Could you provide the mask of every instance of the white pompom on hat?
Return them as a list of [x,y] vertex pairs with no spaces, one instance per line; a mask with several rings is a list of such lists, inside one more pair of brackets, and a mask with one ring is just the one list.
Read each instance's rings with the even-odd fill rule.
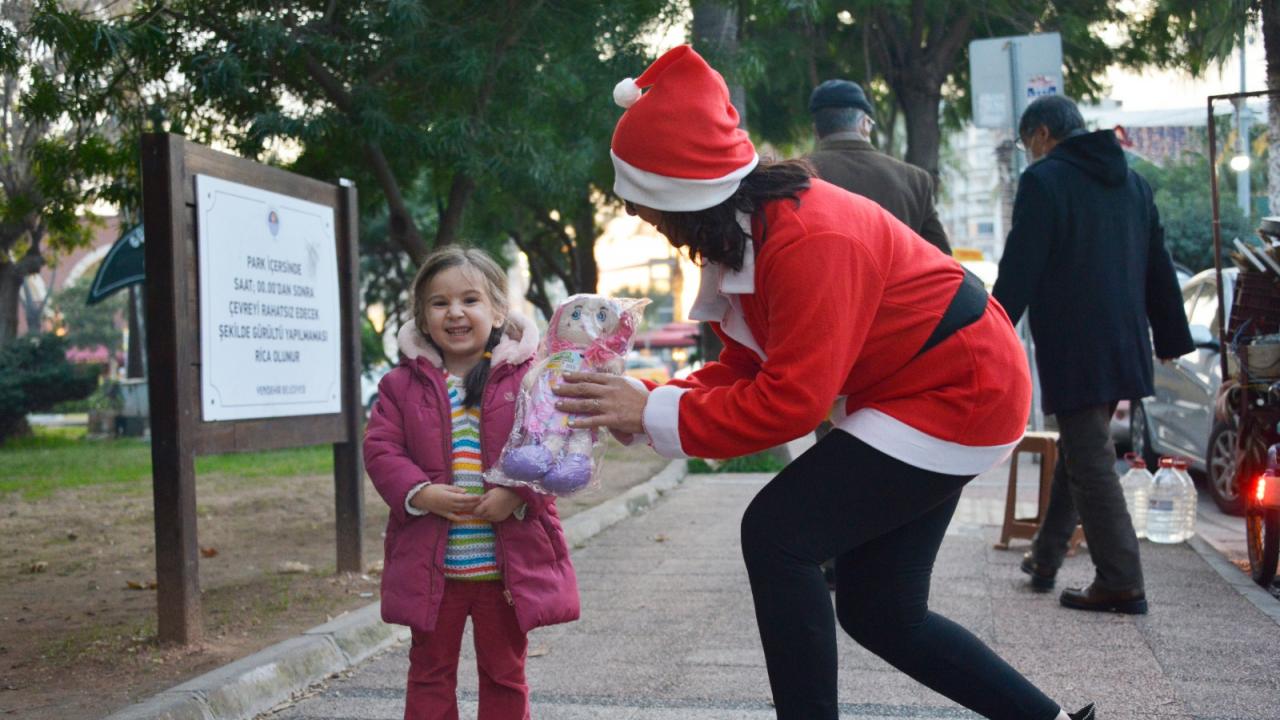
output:
[[663,54],[636,79],[625,79],[614,87],[614,101],[627,109],[617,123],[611,142],[611,155],[615,170],[615,193],[623,199],[647,207],[667,211],[697,211],[717,206],[734,194],[743,179],[758,163],[758,155],[746,132],[739,127],[739,115],[731,103],[726,82],[692,47],[684,44]]
[[613,92],[613,97],[616,104],[624,108],[630,108],[641,96],[641,90],[633,78],[625,78],[617,83]]

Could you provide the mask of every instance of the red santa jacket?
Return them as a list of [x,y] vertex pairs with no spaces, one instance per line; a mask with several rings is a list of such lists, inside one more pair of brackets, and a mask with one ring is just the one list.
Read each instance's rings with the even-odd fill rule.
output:
[[771,447],[811,432],[831,411],[836,425],[886,454],[923,469],[958,475],[979,474],[1002,461],[1021,438],[1029,415],[1031,387],[1025,354],[1003,309],[991,299],[983,316],[917,357],[963,279],[963,268],[871,201],[816,179],[798,200],[773,201],[749,223],[759,256],[749,247],[742,272],[711,264],[703,267],[702,286],[690,317],[710,321],[726,345],[721,357],[688,377],[654,389],[645,408],[644,423],[654,449],[669,457],[734,457]]

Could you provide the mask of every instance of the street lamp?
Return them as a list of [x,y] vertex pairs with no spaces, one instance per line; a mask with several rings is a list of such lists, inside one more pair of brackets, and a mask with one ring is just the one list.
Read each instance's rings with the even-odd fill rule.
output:
[[1242,173],[1248,171],[1251,166],[1251,160],[1248,155],[1240,154],[1231,158],[1229,162],[1230,169],[1238,173]]

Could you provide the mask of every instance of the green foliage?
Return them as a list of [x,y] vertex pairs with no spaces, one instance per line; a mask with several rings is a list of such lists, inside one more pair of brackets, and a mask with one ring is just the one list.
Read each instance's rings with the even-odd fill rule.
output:
[[713,467],[706,461],[702,459],[691,459],[688,464],[688,471],[693,474],[720,473],[776,473],[783,469],[787,464],[771,453],[766,451],[719,462]]
[[121,410],[123,403],[118,384],[112,381],[104,381],[87,397],[59,402],[51,407],[50,411],[56,413],[86,413],[97,410]]
[[367,372],[375,367],[391,364],[391,360],[386,357],[383,345],[383,337],[374,327],[372,322],[367,318],[362,318],[361,357],[362,372]]
[[233,0],[150,0],[135,4],[127,15],[107,20],[79,14],[51,0],[42,5],[36,34],[66,58],[69,71],[57,82],[43,83],[38,106],[79,117],[109,108],[207,144],[216,141],[243,156],[281,164],[284,148],[300,150],[285,163],[294,171],[321,179],[350,178],[358,185],[365,236],[361,239],[367,302],[384,302],[393,318],[403,317],[403,292],[415,264],[435,245],[463,240],[492,250],[517,233],[539,257],[534,268],[535,286],[545,277],[568,278],[570,287],[594,286],[594,212],[589,201],[608,186],[607,130],[619,112],[608,95],[619,78],[637,73],[648,60],[638,39],[676,5],[669,0],[567,1],[552,3],[478,3],[459,0],[425,3],[373,0],[343,3],[315,0],[274,5]]
[[65,358],[66,341],[48,333],[47,335],[29,335],[16,339],[0,349],[0,443],[25,426],[25,416],[30,412],[46,409],[59,402],[88,396],[97,387],[97,367],[72,366]]
[[[953,128],[970,115],[967,45],[971,39],[1056,31],[1062,35],[1068,94],[1081,99],[1098,95],[1100,74],[1119,57],[1102,40],[1096,28],[1105,23],[1122,23],[1125,16],[1107,0],[1062,3],[1039,0],[996,0],[980,3],[958,3],[947,0],[858,0],[854,2],[813,0],[785,4],[754,2],[743,28],[743,48],[761,72],[745,74],[752,130],[780,148],[803,146],[812,134],[807,106],[808,94],[817,83],[838,76],[861,83],[877,106],[882,132],[899,110],[910,111],[904,94],[921,93],[943,100],[942,113]],[[930,112],[938,113],[935,101]]]
[[[1173,258],[1193,271],[1213,267],[1212,212],[1208,163],[1206,156],[1188,153],[1178,161],[1162,167],[1140,160],[1133,163],[1133,168],[1148,181],[1152,188],[1165,234],[1165,243]],[[1252,223],[1232,200],[1232,188],[1219,187],[1223,195],[1219,207],[1221,235],[1224,246],[1228,246],[1233,237],[1247,238],[1253,234]],[[1220,171],[1220,178],[1233,177],[1233,173]]]
[[123,342],[123,330],[117,323],[117,319],[122,319],[127,307],[128,292],[119,292],[103,301],[91,306],[85,304],[95,275],[88,271],[73,283],[56,292],[51,300],[51,307],[61,318],[61,325],[67,332],[65,338],[69,346],[90,349],[104,345],[112,354],[120,349]]
[[1130,20],[1131,33],[1130,40],[1123,48],[1125,62],[1131,65],[1152,65],[1157,67],[1184,69],[1198,76],[1215,63],[1222,63],[1239,45],[1245,25],[1256,23],[1261,15],[1263,3],[1270,0],[1155,0],[1146,5],[1144,13]]
[[[1111,0],[1054,1],[1034,0],[989,0],[985,2],[954,2],[950,0],[799,0],[783,3],[756,0],[743,3],[742,58],[728,73],[747,88],[750,131],[788,155],[806,152],[813,134],[806,101],[815,84],[837,76],[860,82],[876,106],[881,148],[897,156],[893,127],[898,114],[904,116],[908,140],[907,159],[929,169],[936,169],[942,129],[957,127],[970,116],[968,44],[975,39],[1053,32],[1062,36],[1066,94],[1076,99],[1091,100],[1103,95],[1102,73],[1112,65],[1182,67],[1198,75],[1212,62],[1224,60],[1236,46],[1246,16],[1256,18],[1262,0],[1155,0],[1130,10]],[[1128,38],[1116,46],[1106,44],[1104,28],[1117,28]]]
[[[37,428],[31,437],[13,439],[0,448],[0,498],[9,493],[20,493],[28,500],[45,497],[58,490],[87,486],[106,486],[122,492],[151,492],[151,459],[149,443],[138,439],[86,440],[83,430]],[[219,474],[249,479],[332,474],[332,450],[327,444],[286,450],[196,457],[196,472],[201,475]]]

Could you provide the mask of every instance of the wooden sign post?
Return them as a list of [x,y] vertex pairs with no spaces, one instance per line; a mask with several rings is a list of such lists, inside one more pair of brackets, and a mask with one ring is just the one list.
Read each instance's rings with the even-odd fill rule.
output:
[[360,399],[360,338],[357,194],[352,183],[329,184],[212,150],[170,134],[147,134],[141,142],[147,285],[146,301],[157,573],[158,635],[162,642],[192,643],[202,637],[194,462],[196,455],[265,450],[320,444],[333,444],[338,571],[362,572],[363,467],[360,447],[363,411]]

